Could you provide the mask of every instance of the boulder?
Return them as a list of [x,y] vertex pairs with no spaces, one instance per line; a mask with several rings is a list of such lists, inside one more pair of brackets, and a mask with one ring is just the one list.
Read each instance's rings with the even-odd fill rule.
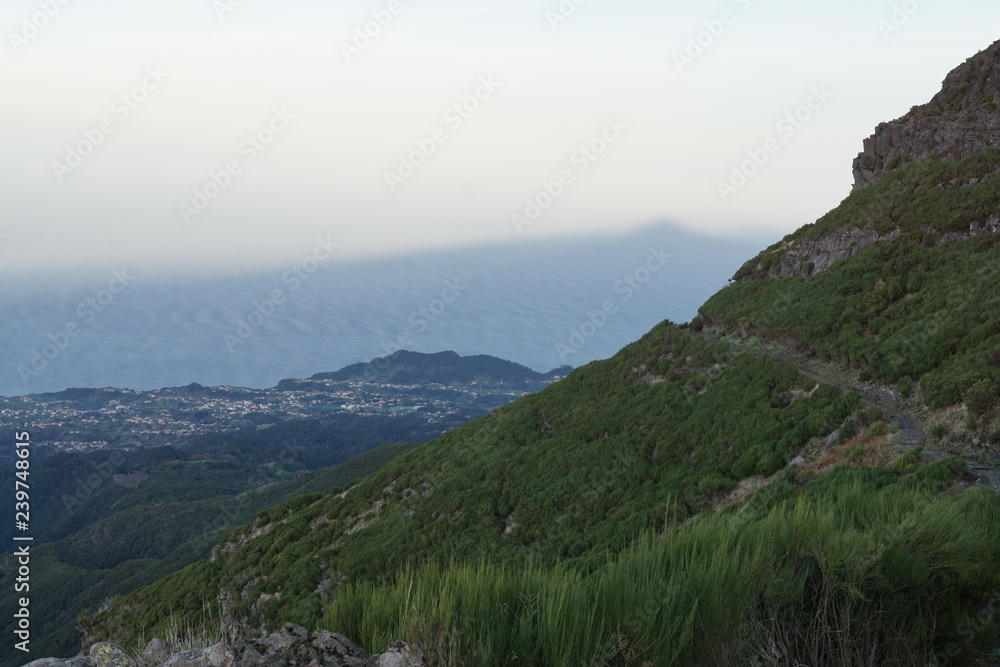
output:
[[426,667],[423,651],[417,643],[410,644],[404,641],[396,641],[378,654],[374,656],[366,663],[365,667]]
[[306,629],[292,624],[286,624],[282,629],[263,637],[235,642],[233,647],[237,657],[236,667],[286,667],[315,665],[317,667],[362,667],[368,659],[368,654],[360,647],[341,635],[323,630],[317,630],[310,635]]
[[135,667],[136,663],[121,646],[107,642],[102,642],[91,646],[89,653],[95,667]]
[[140,663],[145,667],[157,667],[163,664],[174,654],[174,650],[164,639],[154,638],[147,645],[140,659]]
[[163,667],[236,667],[237,663],[234,651],[228,644],[221,642],[207,648],[193,649],[173,654],[166,662],[162,663]]

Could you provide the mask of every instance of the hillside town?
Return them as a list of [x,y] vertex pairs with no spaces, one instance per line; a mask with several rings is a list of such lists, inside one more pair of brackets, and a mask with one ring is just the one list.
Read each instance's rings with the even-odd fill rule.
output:
[[169,444],[192,437],[255,426],[261,428],[288,420],[350,415],[388,417],[417,414],[430,425],[439,425],[442,432],[541,388],[486,377],[469,382],[398,384],[357,379],[338,381],[327,379],[285,380],[277,388],[205,387],[197,384],[151,391],[107,388],[99,389],[70,389],[62,392],[15,397],[0,397],[0,426],[7,428],[31,428],[37,441],[57,451],[82,452],[103,448],[128,449]]

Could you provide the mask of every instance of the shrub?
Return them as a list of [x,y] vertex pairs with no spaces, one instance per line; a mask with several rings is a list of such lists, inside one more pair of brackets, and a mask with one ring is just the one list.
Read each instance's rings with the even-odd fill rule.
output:
[[993,382],[985,379],[978,382],[967,391],[964,398],[967,407],[971,413],[978,416],[983,414],[997,404],[997,393]]

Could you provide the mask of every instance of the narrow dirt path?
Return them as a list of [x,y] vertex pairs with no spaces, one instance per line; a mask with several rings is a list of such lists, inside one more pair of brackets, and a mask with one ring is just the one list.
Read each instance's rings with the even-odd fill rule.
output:
[[[755,347],[754,350],[796,366],[800,373],[819,383],[837,387],[844,391],[854,392],[859,395],[863,404],[877,407],[889,414],[899,423],[902,434],[902,444],[908,448],[919,446],[922,440],[923,419],[921,414],[908,406],[900,399],[893,396],[892,391],[874,384],[860,382],[841,369],[837,369],[808,357],[782,348]],[[966,460],[966,464],[971,471],[985,481],[996,493],[1000,494],[1000,472],[989,466]],[[922,453],[930,458],[945,459],[950,458],[954,455],[925,448]]]
[[[835,386],[845,391],[852,391],[859,395],[863,404],[877,407],[888,413],[899,423],[902,434],[902,444],[908,447],[914,447],[919,445],[921,441],[921,429],[919,417],[902,409],[897,403],[882,396],[870,385],[851,380],[845,381],[828,373],[819,372],[815,369],[806,368],[803,364],[795,363],[795,359],[785,358],[787,355],[773,355],[796,365],[800,373],[820,383]],[[925,449],[928,454],[933,453]],[[944,454],[940,456],[947,458]]]

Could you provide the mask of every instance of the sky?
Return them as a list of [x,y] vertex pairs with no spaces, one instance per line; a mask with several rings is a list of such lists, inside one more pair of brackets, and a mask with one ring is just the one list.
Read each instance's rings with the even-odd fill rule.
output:
[[710,2],[575,0],[524,2],[436,0],[183,0],[138,3],[131,0],[7,0],[0,9],[0,274],[136,267],[190,273],[272,267],[310,254],[322,238],[345,260],[472,244],[511,243],[588,234],[629,232],[663,220],[710,235],[781,237],[835,207],[852,189],[851,162],[879,122],[893,119],[934,96],[947,72],[999,38],[1000,5],[980,0],[845,0],[837,3],[796,0],[721,0]]

